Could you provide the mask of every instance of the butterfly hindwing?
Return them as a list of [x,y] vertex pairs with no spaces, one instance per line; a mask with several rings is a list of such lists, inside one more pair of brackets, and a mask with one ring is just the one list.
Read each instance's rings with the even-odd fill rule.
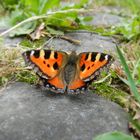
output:
[[41,77],[41,81],[43,82],[43,87],[41,88],[45,89],[48,89],[54,92],[59,93],[64,93],[65,91],[65,85],[61,79],[62,78],[60,78],[57,76],[51,79],[45,79]]
[[70,83],[69,87],[68,85],[68,91],[71,92],[80,92],[81,90],[85,90],[86,83],[82,80],[80,78],[76,78],[71,82],[73,83]]
[[64,58],[65,60],[66,54],[67,53],[58,51],[44,50],[29,50],[31,51],[27,51],[23,53],[23,56],[28,65],[32,67],[37,74],[42,77],[48,79],[50,79],[54,77],[58,74],[59,70],[62,67],[63,63]]
[[111,60],[112,60],[112,56],[111,56],[107,54],[96,52],[85,52],[80,54],[79,55],[79,64],[80,70],[79,74],[80,78],[81,79],[86,82],[93,80],[96,76],[98,73],[99,75],[100,70],[106,66],[109,65]]

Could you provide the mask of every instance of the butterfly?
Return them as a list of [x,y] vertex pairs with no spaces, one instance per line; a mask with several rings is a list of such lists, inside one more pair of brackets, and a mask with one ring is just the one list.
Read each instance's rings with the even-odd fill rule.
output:
[[61,51],[57,51],[41,49],[39,50],[29,50],[25,52],[22,54],[24,59],[28,66],[31,66],[32,68],[40,78],[43,82],[43,86],[44,88],[52,91],[58,93],[80,93],[85,91],[90,83],[100,74],[100,71],[110,65],[113,58],[112,56],[104,53],[94,52],[85,52],[78,54],[77,53],[73,51],[69,54],[65,52]]

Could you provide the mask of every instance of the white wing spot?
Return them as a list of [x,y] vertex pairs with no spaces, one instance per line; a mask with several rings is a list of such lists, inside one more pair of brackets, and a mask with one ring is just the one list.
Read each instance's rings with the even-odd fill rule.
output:
[[35,55],[34,54],[34,51],[31,51],[30,57],[31,56]]
[[106,55],[105,58],[105,60],[108,60],[108,55]]
[[49,87],[49,84],[46,84],[47,87]]

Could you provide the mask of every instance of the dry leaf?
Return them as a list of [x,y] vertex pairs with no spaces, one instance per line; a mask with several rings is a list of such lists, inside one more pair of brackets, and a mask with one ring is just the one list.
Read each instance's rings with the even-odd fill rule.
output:
[[36,29],[35,31],[30,34],[29,35],[32,40],[37,40],[41,38],[39,37],[44,37],[46,35],[44,33],[45,23],[41,23]]

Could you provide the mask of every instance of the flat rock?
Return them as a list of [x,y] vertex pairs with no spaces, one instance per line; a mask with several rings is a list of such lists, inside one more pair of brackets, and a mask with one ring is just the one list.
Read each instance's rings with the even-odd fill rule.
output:
[[100,27],[103,26],[101,27],[106,27],[115,26],[121,23],[122,23],[123,19],[123,18],[117,15],[116,15],[109,13],[96,13],[95,15],[94,13],[93,20],[89,23],[92,25],[98,27],[96,26]]
[[43,91],[25,83],[16,83],[11,85],[5,89],[0,91],[0,140],[90,140],[96,136],[105,132],[118,130],[128,134],[128,130],[127,126],[128,122],[128,116],[121,107],[114,103],[106,100],[102,98],[91,92],[88,92],[84,94],[74,95],[55,94],[49,91]]
[[[116,48],[115,49],[116,45],[117,44],[113,43],[113,39],[109,37],[106,37],[91,33],[84,31],[80,31],[82,32],[78,32],[70,33],[66,34],[67,37],[81,42],[80,43],[79,45],[76,45],[72,43],[70,43],[66,40],[65,40],[58,38],[52,39],[54,40],[50,42],[49,45],[51,49],[66,51],[66,52],[75,51],[78,53],[83,52],[97,52],[95,51],[102,52],[111,53],[115,52]],[[48,47],[47,45],[47,49],[49,49]]]

